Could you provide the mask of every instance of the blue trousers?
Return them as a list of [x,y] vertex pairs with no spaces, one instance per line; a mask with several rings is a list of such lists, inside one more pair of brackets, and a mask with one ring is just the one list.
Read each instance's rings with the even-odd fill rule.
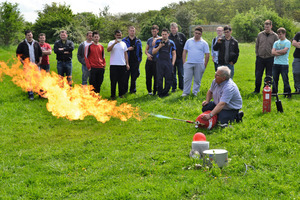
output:
[[[239,110],[226,110],[222,109],[220,113],[218,113],[217,118],[218,116],[218,121],[222,124],[230,122],[234,122],[237,118]],[[211,101],[207,105],[202,108],[202,112],[209,111],[207,110],[212,110],[214,109],[216,105],[215,103]]]

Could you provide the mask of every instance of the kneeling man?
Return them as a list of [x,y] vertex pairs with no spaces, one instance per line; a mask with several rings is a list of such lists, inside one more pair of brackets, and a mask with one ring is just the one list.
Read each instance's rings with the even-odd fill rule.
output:
[[[235,119],[238,123],[243,118],[243,112],[238,112],[242,107],[242,99],[239,90],[237,86],[230,77],[231,71],[227,66],[219,66],[215,74],[215,78],[212,83],[210,88],[207,93],[205,102],[203,100],[202,107],[203,105],[202,112],[209,110],[213,111],[203,116],[203,120],[208,120],[214,116],[214,115],[218,115],[218,120],[221,124],[225,124],[229,122],[233,122]],[[213,101],[210,100],[213,98]]]

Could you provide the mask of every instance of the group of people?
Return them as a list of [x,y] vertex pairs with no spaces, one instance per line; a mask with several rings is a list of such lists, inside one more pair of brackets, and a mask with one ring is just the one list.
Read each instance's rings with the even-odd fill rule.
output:
[[[210,51],[208,43],[202,38],[203,28],[198,25],[194,30],[194,37],[187,39],[183,33],[178,32],[178,25],[173,22],[170,26],[170,30],[163,28],[159,37],[159,28],[156,24],[151,27],[152,37],[148,39],[145,51],[147,58],[145,67],[146,77],[146,87],[149,95],[157,95],[162,98],[169,95],[170,88],[174,93],[177,89],[177,72],[179,89],[183,91],[182,97],[189,96],[193,81],[192,94],[196,96],[200,89],[202,77],[208,64]],[[206,100],[202,103],[203,111],[212,110],[209,114],[205,115],[203,119],[208,120],[217,114],[221,123],[227,123],[235,120],[240,121],[244,113],[238,111],[242,108],[242,99],[237,85],[233,82],[234,66],[239,56],[239,48],[237,40],[231,36],[232,30],[230,26],[217,27],[217,35],[212,41],[211,54],[215,69],[215,77],[206,96]],[[136,93],[136,81],[140,74],[139,67],[142,60],[142,41],[136,37],[135,27],[130,26],[128,30],[128,36],[123,38],[121,30],[114,31],[114,39],[108,43],[107,52],[110,52],[110,66],[111,98],[116,99],[116,88],[118,84],[118,97],[122,99],[127,92]],[[288,56],[291,44],[285,37],[286,33],[285,28],[279,28],[276,33],[272,31],[272,22],[268,20],[264,24],[265,30],[258,34],[256,45],[256,56],[255,83],[256,87],[254,92],[259,94],[264,70],[266,68],[266,75],[273,76],[274,80],[273,87],[273,92],[278,93],[278,80],[281,73],[284,83],[284,91],[289,98],[291,91],[288,81]],[[86,40],[79,45],[77,56],[78,60],[82,65],[82,85],[86,86],[89,79],[89,84],[93,86],[95,92],[99,94],[104,76],[106,64],[103,46],[99,42],[100,36],[97,31],[87,31]],[[27,57],[32,62],[37,64],[40,68],[49,71],[49,56],[52,50],[50,45],[45,42],[46,38],[45,34],[40,34],[38,43],[33,40],[32,31],[25,31],[25,41],[20,43],[17,49],[17,54],[22,63]],[[72,86],[72,52],[74,48],[73,42],[67,39],[67,31],[61,31],[59,40],[55,42],[54,46],[57,62],[57,71],[60,76],[66,75],[69,85]],[[296,92],[300,92],[300,33],[296,33],[292,43],[296,48],[294,55],[293,70]],[[29,99],[33,99],[33,92],[28,90]],[[129,88],[129,78],[131,79]]]
[[286,37],[286,30],[282,27],[278,29],[276,34],[272,29],[272,20],[266,20],[264,24],[264,28],[265,30],[259,33],[256,42],[256,59],[255,78],[256,76],[255,85],[255,89],[253,93],[256,94],[260,92],[262,80],[263,72],[265,71],[266,76],[273,77],[273,82],[272,93],[278,93],[278,85],[280,73],[284,84],[284,93],[287,98],[291,98],[291,89],[289,83],[289,79],[288,75],[289,69],[289,55],[291,44],[296,47],[293,55],[294,59],[292,64],[293,68],[294,86],[296,94],[300,92],[300,32],[297,33],[292,40],[292,44]]

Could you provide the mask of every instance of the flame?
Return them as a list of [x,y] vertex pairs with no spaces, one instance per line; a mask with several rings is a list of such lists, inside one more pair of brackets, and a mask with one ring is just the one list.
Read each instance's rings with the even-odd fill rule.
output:
[[80,85],[74,85],[74,87],[70,87],[66,77],[63,78],[54,72],[48,73],[43,70],[40,71],[36,65],[28,60],[24,61],[23,69],[19,66],[23,66],[20,61],[10,67],[4,62],[0,60],[0,81],[2,81],[2,76],[7,75],[11,77],[13,82],[27,92],[31,90],[41,95],[46,95],[48,99],[47,108],[55,117],[64,117],[70,120],[82,120],[87,116],[92,115],[99,121],[103,123],[107,122],[113,117],[118,118],[123,121],[126,121],[130,118],[135,118],[138,120],[142,120],[138,113],[139,109],[131,106],[130,104],[124,103],[118,106],[117,105],[117,101],[109,101],[105,99],[101,99],[99,95],[92,91],[92,86],[84,87]]

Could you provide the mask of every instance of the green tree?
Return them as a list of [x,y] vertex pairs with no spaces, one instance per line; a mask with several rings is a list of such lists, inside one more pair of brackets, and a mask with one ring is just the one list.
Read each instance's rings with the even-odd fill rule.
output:
[[53,1],[51,5],[44,5],[44,9],[42,11],[38,11],[38,17],[33,27],[35,34],[38,34],[42,32],[46,34],[48,43],[54,43],[57,38],[56,35],[59,30],[62,30],[62,27],[67,27],[73,24],[74,18],[74,16],[72,10],[71,11],[69,4],[68,6],[64,4],[58,4],[54,2]]
[[265,20],[270,19],[273,25],[273,29],[276,33],[277,28],[283,27],[287,30],[286,36],[288,39],[292,39],[296,31],[295,25],[294,25],[292,20],[287,18],[281,18],[276,12],[269,9],[270,8],[263,7],[255,9],[251,9],[247,12],[241,13],[237,13],[235,17],[233,18],[231,22],[233,29],[234,36],[235,36],[239,39],[248,42],[253,42],[257,36],[257,35],[260,31],[264,30],[264,25],[263,25]]
[[8,45],[17,43],[23,36],[24,38],[23,29],[24,21],[23,17],[20,12],[18,6],[17,2],[15,4],[7,2],[4,2],[0,4],[0,44],[2,44],[8,46]]

